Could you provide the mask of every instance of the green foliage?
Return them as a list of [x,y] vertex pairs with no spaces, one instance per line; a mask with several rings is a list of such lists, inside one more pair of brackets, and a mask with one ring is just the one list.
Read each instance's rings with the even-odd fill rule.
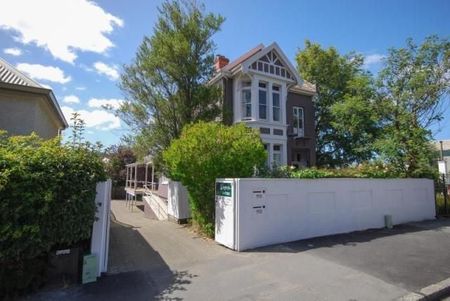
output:
[[136,161],[136,157],[130,147],[122,145],[112,145],[105,150],[105,158],[107,158],[105,164],[106,168],[106,172],[109,178],[111,178],[113,186],[125,186],[126,176],[126,165],[132,163]]
[[[406,174],[400,172],[394,167],[396,166],[386,164],[380,161],[376,161],[374,162],[365,162],[351,167],[339,168],[315,168],[297,169],[286,166],[264,171],[259,174],[260,177],[269,178],[288,178],[309,179],[332,178],[405,178]],[[420,178],[425,178],[436,179],[436,171],[428,172],[421,174],[416,174],[415,177]]]
[[333,46],[325,50],[318,44],[306,40],[304,49],[299,51],[296,58],[299,71],[303,78],[315,84],[317,89],[317,94],[314,99],[316,128],[316,153],[318,166],[345,166],[357,162],[361,162],[371,159],[373,155],[371,144],[377,136],[378,131],[376,103],[374,101],[375,92],[372,77],[363,70],[363,56],[352,53],[342,56]]
[[229,127],[215,122],[199,122],[185,127],[179,139],[174,140],[168,149],[162,154],[168,170],[168,175],[171,179],[180,181],[188,188],[193,219],[207,235],[214,236],[214,211],[215,205],[214,201],[215,183],[215,178],[238,177],[249,177],[253,175],[255,168],[261,168],[266,162],[266,154],[258,132],[242,124],[234,125]]
[[220,114],[220,108],[218,101],[220,93],[217,88],[206,84],[214,72],[213,66],[215,45],[211,38],[219,30],[224,19],[219,15],[204,12],[204,8],[193,1],[176,1],[167,0],[160,6],[158,20],[151,37],[145,37],[137,52],[135,60],[131,65],[125,67],[124,72],[121,77],[120,87],[128,99],[117,113],[127,124],[133,132],[133,136],[129,139],[136,147],[135,152],[141,157],[151,153],[157,162],[160,157],[161,152],[169,146],[172,140],[179,136],[184,125],[200,120],[212,120]]
[[84,139],[85,124],[84,120],[80,118],[80,114],[76,112],[74,112],[71,117],[70,120],[72,121],[71,130],[72,128],[72,133],[69,139],[72,143],[73,145],[82,144]]
[[445,98],[450,92],[450,43],[448,39],[440,39],[435,36],[431,36],[426,39],[422,45],[418,46],[412,40],[408,40],[406,48],[390,49],[384,68],[380,72],[378,80],[380,104],[382,109],[383,136],[377,141],[376,146],[379,152],[385,160],[395,166],[399,173],[414,177],[420,174],[433,173],[432,169],[433,151],[430,146],[431,134],[429,127],[434,123],[442,119],[443,105],[447,103]]
[[36,282],[37,274],[42,271],[34,270],[27,264],[31,262],[39,262],[38,258],[42,257],[52,248],[56,246],[67,246],[90,237],[91,229],[95,216],[95,207],[96,183],[105,180],[104,168],[96,149],[85,144],[75,147],[61,144],[59,139],[43,141],[33,133],[31,136],[20,136],[7,138],[4,134],[0,136],[0,266],[5,267],[0,274],[0,294],[9,294],[17,290],[26,288]]

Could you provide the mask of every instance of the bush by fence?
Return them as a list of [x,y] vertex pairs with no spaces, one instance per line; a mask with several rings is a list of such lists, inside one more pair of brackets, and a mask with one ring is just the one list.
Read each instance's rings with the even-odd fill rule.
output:
[[184,129],[179,139],[174,140],[169,148],[163,155],[171,179],[179,181],[188,188],[192,217],[204,233],[210,236],[214,236],[214,215],[215,205],[214,201],[215,179],[219,177],[249,177],[253,175],[255,167],[262,167],[266,160],[266,154],[258,132],[241,124],[229,127],[215,122],[199,122]]
[[[360,164],[356,166],[343,168],[317,168],[295,169],[288,166],[284,166],[270,169],[264,168],[260,170],[258,176],[265,178],[289,178],[308,179],[331,178],[404,178],[407,176],[389,165],[382,162],[365,162],[367,163]],[[431,168],[415,175],[415,178],[422,178],[437,179],[437,171]]]
[[44,263],[47,252],[57,246],[61,247],[68,246],[90,237],[91,229],[95,216],[95,208],[96,183],[106,178],[102,161],[93,147],[86,144],[74,146],[64,145],[57,139],[44,141],[34,135],[8,138],[4,133],[0,133],[0,267],[0,296],[15,294],[37,285],[43,280]]

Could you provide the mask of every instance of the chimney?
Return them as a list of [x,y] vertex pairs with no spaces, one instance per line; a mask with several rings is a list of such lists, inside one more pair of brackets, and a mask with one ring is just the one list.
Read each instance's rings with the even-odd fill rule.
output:
[[215,69],[217,73],[218,72],[229,63],[229,59],[222,55],[217,55],[214,61],[215,65]]

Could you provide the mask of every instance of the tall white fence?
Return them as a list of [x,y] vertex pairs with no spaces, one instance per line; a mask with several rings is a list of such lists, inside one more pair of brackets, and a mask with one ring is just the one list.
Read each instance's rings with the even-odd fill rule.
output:
[[108,181],[97,183],[96,192],[97,192],[95,202],[97,207],[96,220],[93,226],[91,242],[91,254],[95,254],[97,256],[98,262],[97,276],[100,276],[102,272],[107,272],[108,265],[109,243],[110,223],[111,189],[112,184],[110,179],[106,180]]
[[186,188],[179,182],[170,180],[168,185],[168,215],[172,217],[176,220],[183,220],[187,219],[191,217],[191,215],[188,198],[188,192]]
[[[394,224],[433,219],[435,215],[434,188],[433,181],[426,179],[321,179],[311,180],[289,179],[218,179],[216,186],[216,232],[216,241],[238,251],[279,243],[327,235],[384,227],[384,215],[391,215]],[[227,191],[227,182],[231,188],[230,194]]]

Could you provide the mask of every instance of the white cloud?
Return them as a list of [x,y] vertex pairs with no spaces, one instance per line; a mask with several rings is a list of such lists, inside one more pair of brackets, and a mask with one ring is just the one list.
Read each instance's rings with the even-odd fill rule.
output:
[[54,89],[49,85],[40,83],[41,86],[47,89],[52,90]]
[[33,64],[21,63],[17,65],[18,69],[28,75],[32,78],[38,80],[44,80],[64,84],[70,81],[71,77],[64,74],[63,70],[57,67],[40,65],[41,64]]
[[82,86],[78,86],[80,87],[76,87],[75,89],[81,91],[87,90],[86,89],[86,87]]
[[113,99],[115,98],[107,99],[101,99],[93,98],[88,101],[88,106],[92,108],[99,108],[110,107],[114,109],[118,109],[124,101],[125,100],[119,99]]
[[105,11],[93,1],[83,0],[43,0],[37,1],[19,0],[4,2],[3,7],[7,4],[7,9],[0,9],[0,29],[11,30],[15,36],[15,40],[24,44],[34,44],[49,51],[54,57],[72,64],[77,57],[77,51],[88,51],[102,54],[115,44],[106,36],[114,31],[114,27],[123,27],[123,20]]
[[6,54],[8,54],[14,56],[19,56],[23,54],[22,50],[18,48],[7,48],[2,51]]
[[65,103],[72,104],[76,104],[80,103],[80,100],[77,96],[73,95],[68,95],[63,98],[63,102]]
[[364,65],[367,67],[381,63],[384,60],[385,56],[386,55],[378,54],[372,54],[370,55],[366,55],[364,59]]
[[117,80],[119,77],[119,73],[116,66],[110,66],[102,62],[97,62],[93,65],[97,72],[100,74],[106,75],[110,80]]
[[113,114],[104,110],[94,110],[90,111],[86,110],[74,110],[72,107],[64,106],[61,108],[67,120],[70,120],[72,113],[76,112],[80,114],[80,118],[85,121],[87,128],[91,128],[99,130],[109,130],[119,128],[121,127],[120,119]]

